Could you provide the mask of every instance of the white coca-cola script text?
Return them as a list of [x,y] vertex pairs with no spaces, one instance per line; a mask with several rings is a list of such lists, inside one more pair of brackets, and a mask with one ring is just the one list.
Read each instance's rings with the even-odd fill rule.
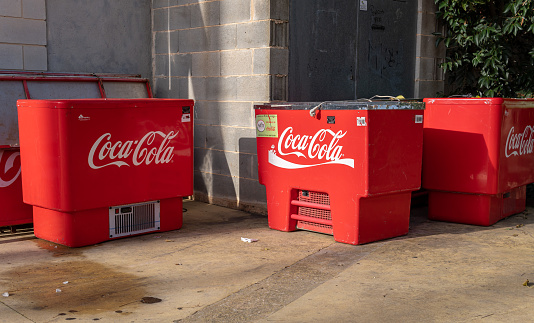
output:
[[[170,141],[178,135],[178,132],[171,131],[166,134],[160,131],[150,131],[140,139],[134,141],[130,140],[123,142],[119,141],[111,142],[112,133],[106,133],[100,136],[93,144],[89,152],[88,159],[88,163],[91,168],[97,169],[112,165],[121,166],[138,166],[142,164],[148,165],[152,163],[159,164],[169,163],[172,159],[174,155],[174,147],[169,145]],[[152,145],[157,135],[163,138],[158,147]],[[110,162],[103,162],[112,160]]]
[[506,142],[505,151],[505,155],[506,157],[530,154],[533,152],[534,142],[534,129],[530,126],[526,126],[522,133],[515,133],[515,127],[512,127],[509,132]]
[[[273,146],[269,154],[269,162],[277,167],[293,169],[317,166],[328,164],[342,164],[350,167],[354,167],[354,160],[346,158],[344,160],[343,146],[338,143],[348,133],[341,130],[335,132],[330,129],[321,129],[312,135],[293,134],[293,127],[287,127],[280,135],[276,151]],[[310,160],[315,160],[319,163],[311,164],[300,164],[287,161],[281,157],[289,155],[294,155],[298,157],[303,157]]]
[[[15,163],[16,158],[20,156],[20,152],[17,151],[10,153],[10,151],[0,149],[0,165],[4,164],[3,161],[5,158],[5,165],[2,170],[0,167],[0,188],[7,187],[14,183],[20,175],[21,172],[20,163],[16,166]],[[7,177],[9,171],[11,171],[10,177]],[[17,172],[14,171],[13,168],[18,168]]]

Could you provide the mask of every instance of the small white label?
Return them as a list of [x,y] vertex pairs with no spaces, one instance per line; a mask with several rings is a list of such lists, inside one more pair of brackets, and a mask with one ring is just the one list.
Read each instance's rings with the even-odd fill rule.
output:
[[367,126],[366,119],[365,117],[357,117],[357,126]]
[[182,117],[182,122],[190,122],[191,120],[191,118],[190,114],[183,114]]
[[83,116],[81,113],[78,117],[78,120],[81,121],[89,121],[90,119],[90,117]]
[[367,8],[367,0],[360,0],[360,9],[361,11],[365,11],[369,10]]
[[265,129],[265,122],[263,120],[259,120],[257,123],[257,129],[259,132],[263,132]]
[[415,123],[423,123],[423,115],[416,115],[415,118]]

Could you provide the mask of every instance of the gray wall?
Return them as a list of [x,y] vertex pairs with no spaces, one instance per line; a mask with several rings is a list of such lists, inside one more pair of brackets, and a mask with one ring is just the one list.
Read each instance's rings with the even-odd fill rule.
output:
[[[356,9],[358,1],[262,0],[226,0],[214,1],[192,0],[153,0],[153,30],[152,28],[154,62],[153,85],[156,97],[191,98],[195,100],[195,199],[217,204],[265,213],[265,188],[258,183],[253,104],[269,101],[288,101],[288,72],[291,67],[289,56],[298,53],[290,53],[289,44],[298,48],[301,38],[289,38],[289,29],[305,32],[311,27],[308,21],[294,15],[290,22],[290,3],[299,2],[303,9],[302,14],[319,12],[312,4],[319,1],[325,9],[319,14],[314,28],[324,28],[314,33],[322,37],[312,39],[318,47],[314,53],[298,52],[308,58],[320,57],[325,49],[337,54],[337,61],[343,62],[342,70],[336,69],[336,62],[322,74],[346,79],[349,90],[329,99],[350,99],[356,91],[351,75],[358,77],[363,84],[370,84],[364,74],[357,76],[355,70],[350,71],[353,59],[343,61],[348,56],[356,55],[356,39],[341,50],[335,47],[344,42],[344,37],[334,37],[337,13],[346,16]],[[376,35],[364,35],[366,39],[395,46],[395,72],[388,77],[407,93],[379,93],[382,94],[432,96],[443,81],[432,79],[433,87],[427,86],[428,68],[437,69],[439,50],[433,52],[429,44],[436,38],[430,33],[422,35],[423,23],[430,26],[435,16],[431,15],[433,0],[395,1],[394,5],[403,6],[401,10],[388,11],[390,1],[382,0],[375,2],[369,0],[368,19],[359,21],[369,27],[363,31],[373,33],[371,24],[382,21],[394,39],[386,41]],[[308,83],[293,79],[293,90],[314,93],[315,89]],[[400,16],[406,23],[400,27],[393,21]],[[349,20],[345,20],[345,29],[355,25]],[[382,5],[373,12],[370,7],[373,3]],[[354,39],[359,35],[349,33]],[[328,64],[328,57],[322,57]],[[424,69],[418,66],[425,63]],[[374,31],[380,33],[382,28]]]
[[255,103],[286,99],[286,87],[288,59],[287,36],[288,4],[287,0],[256,1],[246,0],[196,1],[192,0],[153,0],[153,28],[155,63],[154,78],[155,97],[190,98],[195,99],[195,198],[217,204],[261,212],[265,211],[265,189],[258,181],[253,107]]
[[443,70],[438,66],[444,61],[445,53],[445,48],[442,41],[438,47],[435,46],[437,38],[433,33],[438,32],[444,33],[443,27],[439,24],[435,14],[437,7],[433,0],[418,0],[417,33],[416,58],[415,71],[415,89],[414,96],[418,98],[434,97],[438,94],[444,94],[444,80],[445,76]]
[[100,73],[139,74],[144,77],[151,77],[152,58],[151,47],[151,0],[46,0],[48,72],[75,72]]

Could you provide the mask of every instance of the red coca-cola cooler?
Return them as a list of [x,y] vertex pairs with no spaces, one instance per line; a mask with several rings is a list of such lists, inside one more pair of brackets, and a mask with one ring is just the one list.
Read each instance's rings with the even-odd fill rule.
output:
[[18,148],[0,148],[0,227],[5,226],[11,226],[30,223],[32,222],[32,206],[23,203],[22,192],[21,167],[20,158],[20,152]]
[[17,100],[23,180],[22,178],[24,202],[33,205],[35,236],[46,240],[73,247],[78,247],[127,236],[151,232],[179,229],[182,224],[182,197],[192,195],[193,173],[193,101],[173,99],[81,99],[77,100]]
[[407,234],[409,227],[411,192],[420,189],[422,154],[423,110],[425,105],[421,102],[379,101],[347,101],[341,102],[270,104],[255,106],[259,180],[266,187],[269,227],[282,231],[307,230],[334,235],[335,241],[351,244],[361,244]]
[[526,206],[526,184],[534,182],[534,156],[533,152],[534,140],[534,99],[476,98],[429,98],[424,100],[426,104],[424,130],[423,187],[429,190],[429,219],[488,226],[510,215],[523,211]]

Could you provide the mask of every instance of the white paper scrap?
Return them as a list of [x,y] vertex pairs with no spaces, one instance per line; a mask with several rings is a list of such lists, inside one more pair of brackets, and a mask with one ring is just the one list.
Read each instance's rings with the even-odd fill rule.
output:
[[258,241],[258,239],[254,239],[241,237],[241,241],[249,243],[256,242]]

